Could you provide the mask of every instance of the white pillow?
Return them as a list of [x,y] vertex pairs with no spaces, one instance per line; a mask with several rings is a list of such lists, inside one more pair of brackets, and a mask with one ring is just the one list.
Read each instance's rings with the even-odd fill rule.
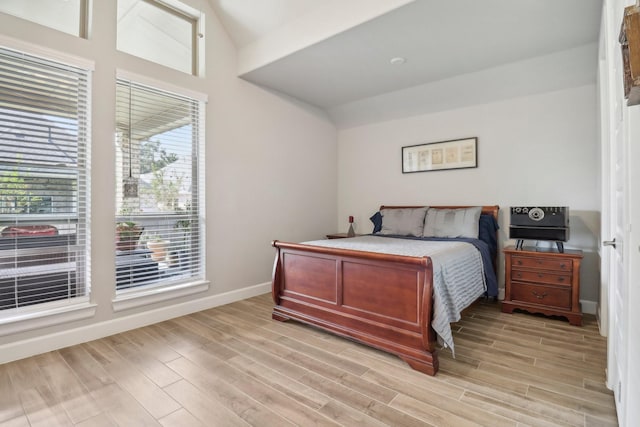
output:
[[379,234],[392,235],[397,235],[421,237],[423,232],[425,217],[428,207],[423,207],[419,208],[382,209],[380,212],[382,216],[382,227]]
[[423,237],[438,237],[453,238],[460,237],[473,238],[477,239],[479,235],[479,220],[482,208],[480,207],[472,207],[470,208],[449,209],[441,208],[432,208],[427,211],[426,216],[423,233]]

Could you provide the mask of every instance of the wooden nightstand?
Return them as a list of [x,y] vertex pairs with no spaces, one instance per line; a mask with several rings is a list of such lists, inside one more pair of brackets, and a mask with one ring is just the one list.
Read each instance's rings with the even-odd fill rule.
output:
[[572,325],[582,326],[582,315],[579,302],[580,284],[580,264],[583,257],[582,251],[576,250],[565,250],[562,254],[555,249],[531,248],[526,247],[520,250],[512,246],[504,248],[505,262],[505,298],[502,304],[502,312],[510,313],[515,309],[521,309],[529,312],[566,317]]
[[[326,235],[327,239],[337,239],[346,238],[350,237],[346,234],[348,233],[334,233],[332,234],[328,234]],[[356,234],[354,237],[360,236],[360,234]]]

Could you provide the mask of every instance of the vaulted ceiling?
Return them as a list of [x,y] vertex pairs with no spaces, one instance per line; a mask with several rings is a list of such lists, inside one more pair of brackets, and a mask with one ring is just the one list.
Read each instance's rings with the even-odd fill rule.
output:
[[[501,66],[595,45],[598,39],[602,0],[281,0],[209,0],[239,51],[239,75],[246,80],[299,99],[328,111],[338,111],[344,106],[370,99]],[[597,61],[597,48],[582,50],[593,62],[593,77]]]

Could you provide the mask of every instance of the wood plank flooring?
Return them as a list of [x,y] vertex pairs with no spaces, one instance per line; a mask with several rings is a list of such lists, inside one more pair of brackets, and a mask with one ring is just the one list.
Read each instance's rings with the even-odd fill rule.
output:
[[270,319],[272,303],[268,294],[0,366],[0,426],[262,426],[523,426],[617,426],[613,395],[605,386],[606,340],[598,335],[595,318],[586,315],[583,328],[570,326],[568,322],[521,313],[503,314],[497,303],[480,301],[469,308],[453,327],[456,350],[455,360],[449,350],[440,350],[440,371],[434,378],[414,371],[396,357],[295,322],[278,322]]

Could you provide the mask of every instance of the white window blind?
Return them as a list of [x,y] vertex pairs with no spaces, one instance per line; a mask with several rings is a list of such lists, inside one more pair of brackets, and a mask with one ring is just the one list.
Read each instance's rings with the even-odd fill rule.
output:
[[160,286],[203,279],[201,230],[202,206],[200,195],[203,189],[199,160],[202,148],[204,103],[198,100],[124,79],[120,77],[117,82],[116,105],[116,238],[116,291],[143,286]]
[[89,70],[37,57],[0,47],[0,318],[11,315],[23,307],[47,302],[70,303],[89,294],[87,219],[89,214],[89,125]]

